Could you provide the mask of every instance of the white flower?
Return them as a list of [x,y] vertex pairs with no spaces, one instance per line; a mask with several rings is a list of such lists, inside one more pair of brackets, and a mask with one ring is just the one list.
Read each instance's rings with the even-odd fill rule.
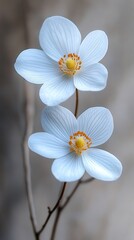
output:
[[45,107],[42,117],[42,126],[46,132],[35,133],[30,136],[28,144],[30,149],[35,152],[45,157],[55,159],[52,165],[52,172],[55,177],[60,181],[70,182],[75,181],[81,178],[86,171],[89,175],[97,179],[108,181],[113,181],[120,177],[122,170],[122,166],[119,160],[113,155],[103,150],[94,147],[104,143],[108,140],[111,135],[113,131],[113,119],[111,114],[109,110],[105,108],[101,107],[97,107],[89,108],[84,112],[76,119],[72,113],[65,108],[60,106],[54,107]]
[[83,91],[99,91],[105,88],[107,80],[108,73],[106,68],[102,64],[98,63],[105,55],[107,51],[108,45],[108,40],[104,31],[98,30],[90,32],[81,43],[81,35],[78,29],[74,23],[67,19],[63,17],[59,16],[55,16],[46,19],[43,24],[40,31],[39,37],[40,45],[43,50],[35,49],[28,49],[21,52],[16,61],[15,66],[16,71],[25,79],[30,82],[37,84],[43,84],[40,90],[40,97],[42,101],[46,104],[50,106],[55,106],[68,99],[74,93],[76,88]]

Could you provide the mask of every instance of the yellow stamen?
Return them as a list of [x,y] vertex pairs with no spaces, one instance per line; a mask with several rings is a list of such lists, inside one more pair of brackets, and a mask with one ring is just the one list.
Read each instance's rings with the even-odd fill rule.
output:
[[85,142],[83,138],[84,137],[81,137],[77,138],[75,143],[76,145],[80,150],[81,147],[82,149],[85,144]]
[[76,63],[75,62],[73,59],[69,58],[66,60],[66,65],[69,70],[74,70],[75,68]]
[[92,143],[91,138],[87,136],[84,132],[79,131],[75,133],[71,136],[70,137],[69,146],[70,144],[70,151],[75,151],[76,154],[81,155],[83,151],[87,150],[89,147],[90,149],[90,147]]
[[81,69],[81,65],[82,63],[79,56],[78,55],[73,53],[69,53],[68,55],[65,55],[61,58],[60,59],[58,63],[59,65],[60,70],[65,74],[71,76],[75,74]]

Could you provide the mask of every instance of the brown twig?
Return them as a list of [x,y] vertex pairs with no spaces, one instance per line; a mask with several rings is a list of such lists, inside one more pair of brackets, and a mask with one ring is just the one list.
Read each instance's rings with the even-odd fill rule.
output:
[[[71,199],[72,197],[73,196],[80,185],[81,184],[87,183],[92,181],[95,179],[91,177],[90,179],[83,180],[79,180],[74,188],[70,194],[67,198],[65,202],[64,201],[63,205],[60,205],[58,206],[55,218],[53,227],[51,236],[50,240],[54,240],[56,232],[56,231],[60,217],[61,213],[63,210],[67,205]],[[79,98],[78,97],[78,91],[76,88],[76,97],[75,112],[75,117],[77,117],[78,111]]]
[[35,237],[36,240],[39,240],[36,233],[37,233],[37,223],[35,213],[33,198],[32,192],[31,175],[30,161],[29,152],[27,144],[27,141],[28,137],[31,133],[33,128],[34,110],[34,104],[33,106],[34,98],[33,89],[31,89],[31,87],[26,84],[24,85],[25,95],[24,111],[25,119],[25,127],[22,145],[23,162],[24,170],[24,175],[26,191],[30,216],[31,221],[33,230]]
[[56,232],[57,227],[60,217],[61,213],[65,208],[68,204],[72,198],[79,186],[82,184],[88,183],[93,181],[94,179],[92,176],[91,178],[84,180],[79,180],[76,184],[74,188],[70,194],[62,205],[59,205],[58,209],[57,210],[55,218],[53,227],[51,236],[50,240],[54,240]]
[[67,198],[65,202],[64,201],[63,205],[60,206],[60,212],[63,208],[67,207],[66,206],[69,202],[76,191],[80,185],[81,184],[83,184],[91,182],[95,179],[91,177],[91,178],[84,180],[79,180],[70,194]]
[[[49,239],[54,240],[57,227],[60,216],[60,214],[62,209],[63,208],[59,205],[57,209],[56,215],[55,218],[53,227],[51,237],[51,238]],[[76,118],[78,111],[78,105],[79,101],[78,96],[78,91],[76,88],[76,96],[75,109],[75,113],[74,114]],[[71,199],[71,196],[70,197]]]
[[76,88],[76,99],[75,110],[75,114],[74,112],[75,117],[77,117],[78,111],[79,98],[78,97],[78,90]]
[[[37,236],[37,223],[36,219],[35,212],[33,197],[32,191],[31,174],[30,160],[28,147],[27,144],[27,140],[29,136],[32,132],[33,128],[34,110],[34,88],[29,85],[25,83],[24,84],[24,91],[25,97],[24,108],[25,126],[24,133],[22,141],[22,151],[23,159],[24,173],[24,177],[26,192],[30,217],[31,222],[33,230],[34,235],[36,240],[39,240],[39,236]],[[20,17],[22,25],[24,39],[25,47],[28,47],[29,43],[29,37],[27,23],[27,18],[29,6],[28,4],[28,0],[22,0],[20,5],[21,9],[21,13]]]
[[[45,222],[44,223],[41,228],[38,232],[38,235],[40,235],[46,226],[51,216],[56,209],[57,209],[56,217],[55,221],[54,221],[54,225],[53,227],[52,234],[51,238],[53,239],[54,235],[55,235],[56,227],[57,224],[55,222],[56,221],[57,222],[59,217],[58,215],[60,214],[58,213],[60,208],[59,209],[60,203],[61,201],[63,196],[66,184],[67,183],[64,183],[63,188],[60,195],[58,200],[56,204],[55,205],[51,211],[50,207],[48,207],[48,215]],[[79,103],[78,98],[78,91],[76,88],[76,97],[75,112],[75,116],[77,116],[78,108],[78,101]]]
[[58,223],[60,218],[61,210],[60,205],[57,210],[55,218],[54,223],[52,230],[51,236],[50,240],[54,240],[55,236]]
[[65,182],[64,182],[60,195],[55,205],[52,209],[52,211],[49,206],[48,208],[48,215],[45,222],[44,223],[41,228],[38,232],[38,235],[42,234],[41,233],[44,229],[48,222],[50,218],[53,213],[58,207],[59,206],[62,199],[63,195],[64,194],[67,183]]

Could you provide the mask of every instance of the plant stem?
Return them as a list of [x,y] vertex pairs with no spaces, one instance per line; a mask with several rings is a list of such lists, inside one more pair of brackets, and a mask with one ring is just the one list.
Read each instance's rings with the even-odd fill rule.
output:
[[79,180],[70,194],[67,198],[63,205],[60,206],[60,211],[66,207],[66,206],[69,202],[76,191],[80,185],[81,184],[82,184],[91,182],[95,179],[91,177],[91,178],[84,180],[79,179],[81,180]]
[[[25,126],[24,133],[22,141],[22,153],[23,161],[24,173],[24,177],[26,193],[28,204],[29,211],[30,217],[31,222],[34,235],[35,239],[38,240],[39,240],[39,236],[37,236],[37,223],[36,219],[35,212],[33,197],[32,191],[31,174],[30,160],[28,147],[27,144],[27,140],[29,136],[32,132],[33,128],[34,110],[34,88],[24,83],[24,91],[25,97],[24,108]],[[23,34],[24,38],[25,47],[28,48],[29,42],[29,37],[27,21],[28,9],[29,9],[28,0],[21,0],[20,4],[21,12],[20,19],[22,23]]]
[[34,205],[32,191],[31,176],[30,159],[29,154],[29,150],[27,145],[27,141],[28,137],[31,133],[33,128],[34,110],[33,101],[34,98],[33,91],[29,86],[25,84],[24,86],[25,88],[25,100],[24,107],[25,123],[25,127],[23,139],[22,144],[23,165],[24,167],[24,176],[26,192],[29,210],[30,217],[33,230],[34,234],[36,240],[39,240],[39,238],[37,235],[37,223],[35,214],[35,210]]
[[[65,190],[66,184],[65,182],[63,185],[63,187],[61,193],[57,202],[53,208],[52,211],[49,207],[48,210],[49,212],[45,222],[41,228],[38,232],[38,234],[39,236],[47,224],[51,216],[55,210],[57,210],[56,213],[54,222],[53,226],[50,240],[54,240],[57,228],[61,213],[63,210],[67,205],[73,196],[80,185],[81,184],[88,183],[94,180],[95,179],[91,177],[91,178],[84,180],[79,180],[74,188],[70,194],[67,198],[65,202],[62,205],[60,204]],[[76,97],[75,112],[75,116],[77,116],[78,110],[78,105],[79,101],[78,96],[78,91],[76,88]]]
[[[59,208],[58,206],[56,214],[53,227],[51,237],[51,238],[49,239],[54,240],[57,227],[60,215],[62,208],[62,206],[61,208],[59,204]],[[79,100],[78,95],[78,91],[76,88],[76,95],[75,110],[75,114],[74,112],[75,117],[77,117],[78,111],[78,106]]]
[[54,240],[56,232],[56,231],[60,217],[61,213],[65,208],[68,204],[73,196],[80,185],[81,184],[83,184],[88,183],[93,181],[95,179],[92,177],[90,178],[85,180],[81,180],[81,179],[77,182],[74,188],[70,194],[67,198],[65,202],[57,208],[57,210],[55,218],[53,227],[51,236],[50,240]]
[[[61,193],[57,202],[53,208],[52,211],[49,207],[48,210],[48,215],[44,223],[41,228],[38,232],[38,235],[40,235],[42,231],[43,231],[47,224],[51,216],[56,209],[57,209],[56,218],[59,219],[59,206],[63,196],[65,190],[66,184],[65,182],[63,185],[63,187]],[[75,116],[77,116],[78,110],[78,91],[76,88],[76,96],[75,111]],[[51,238],[53,239],[54,237],[57,225],[57,223],[55,222],[59,221],[55,219],[53,228],[52,233],[52,234]]]
[[49,220],[54,211],[57,209],[61,201],[64,194],[67,183],[65,182],[64,182],[60,195],[55,205],[52,209],[52,211],[49,206],[48,208],[48,215],[45,222],[44,223],[41,228],[38,232],[38,235],[40,235],[42,231],[43,231]]
[[76,98],[75,111],[75,115],[74,113],[75,117],[77,117],[78,111],[79,98],[78,97],[78,90],[76,88]]
[[58,223],[60,218],[61,210],[60,205],[57,210],[55,218],[53,227],[51,236],[50,240],[54,240],[55,236]]

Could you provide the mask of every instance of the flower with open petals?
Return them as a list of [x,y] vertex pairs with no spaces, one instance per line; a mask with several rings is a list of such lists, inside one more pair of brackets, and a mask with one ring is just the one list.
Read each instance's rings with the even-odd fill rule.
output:
[[106,151],[96,148],[95,147],[106,142],[112,134],[113,130],[113,119],[111,114],[109,110],[105,108],[101,107],[97,107],[89,108],[84,112],[76,119],[72,113],[65,108],[60,106],[54,107],[46,107],[43,112],[42,117],[42,126],[46,132],[35,133],[30,136],[28,143],[30,149],[38,154],[47,158],[51,158],[55,159],[52,165],[52,172],[55,177],[60,181],[70,182],[75,181],[79,179],[84,175],[85,171],[91,176],[97,179],[107,181],[111,181],[115,180],[120,177],[122,170],[122,166],[119,160],[115,156],[111,154]]
[[104,31],[98,30],[90,32],[81,43],[81,35],[78,29],[74,23],[67,19],[63,17],[59,16],[55,16],[46,19],[43,24],[40,31],[39,37],[40,45],[43,50],[35,49],[28,49],[21,52],[16,61],[15,66],[16,71],[25,79],[30,82],[37,84],[43,84],[40,90],[40,97],[42,101],[46,104],[50,106],[55,106],[68,99],[74,93],[76,88],[83,91],[99,91],[105,88],[107,80],[108,73],[106,68],[100,63],[98,63],[105,55],[107,51],[108,45],[108,41],[107,36]]

